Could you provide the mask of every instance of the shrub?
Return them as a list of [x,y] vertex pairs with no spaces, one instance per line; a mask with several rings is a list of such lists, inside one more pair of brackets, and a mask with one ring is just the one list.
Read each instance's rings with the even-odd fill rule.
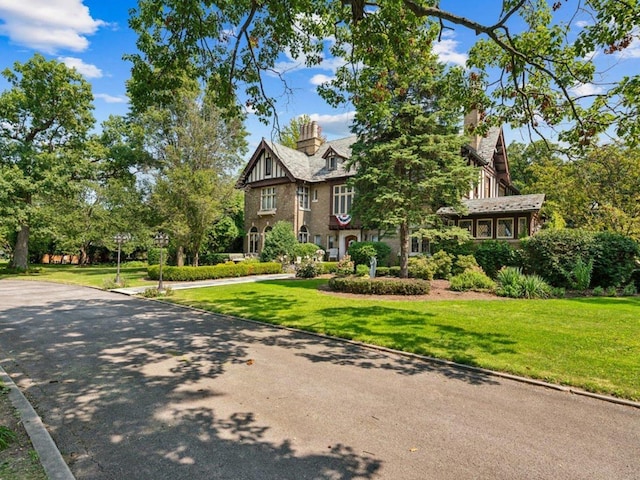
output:
[[551,296],[555,298],[564,298],[566,295],[566,291],[564,288],[560,287],[552,287],[551,290]]
[[474,256],[472,254],[468,255],[458,255],[452,267],[452,274],[455,275],[462,273],[467,270],[472,269],[479,266]]
[[637,294],[637,289],[634,283],[628,283],[624,288],[622,292],[622,296],[633,296]]
[[[421,279],[426,280],[432,280],[434,275],[435,269],[435,264],[430,261],[428,257],[420,256],[410,257],[408,261],[408,271],[409,277]],[[398,266],[398,276],[401,269]]]
[[352,275],[354,272],[354,263],[351,259],[349,255],[345,255],[342,259],[338,261],[336,265],[335,274],[339,276],[343,276]]
[[130,261],[121,263],[121,267],[124,268],[145,268],[148,266],[148,262],[144,261],[136,260],[132,260],[134,261]]
[[393,267],[389,267],[389,276],[395,277],[399,277],[400,273],[400,269],[401,270],[399,266],[391,266]]
[[273,226],[272,230],[266,234],[263,248],[260,257],[263,262],[270,262],[284,257],[291,259],[295,257],[295,250],[298,242],[291,223],[282,221],[278,221]]
[[369,265],[371,256],[375,256],[379,265],[387,264],[391,249],[385,242],[353,242],[348,249],[348,253],[356,265],[360,264]]
[[614,286],[618,287],[628,284],[636,267],[636,260],[640,253],[640,245],[633,239],[618,233],[610,232],[599,232],[594,235],[593,242],[590,252],[593,263],[592,282],[603,287]]
[[542,277],[535,275],[524,275],[520,284],[522,291],[522,297],[529,299],[547,298],[551,296],[552,291],[550,286]]
[[385,277],[390,275],[390,268],[388,267],[377,267],[376,272],[376,276],[379,277]]
[[370,272],[370,268],[365,265],[356,265],[356,276],[363,277],[369,276]]
[[603,287],[599,286],[596,286],[592,291],[592,295],[598,297],[605,296],[605,291]]
[[495,282],[485,274],[477,271],[469,270],[451,278],[450,289],[456,291],[466,291],[470,290],[477,291],[493,291],[495,288]]
[[[191,281],[245,276],[250,275],[282,273],[282,264],[274,262],[264,263],[241,262],[237,264],[230,262],[227,264],[223,264],[212,266],[190,267],[192,266],[177,267],[169,266],[163,267],[163,279],[170,281]],[[153,265],[148,268],[148,277],[156,281],[159,277],[159,265]]]
[[337,266],[337,262],[319,262],[318,264],[319,274],[332,274],[336,272]]
[[219,253],[205,252],[200,254],[199,255],[198,262],[200,266],[213,265],[224,263],[229,260],[229,253]]
[[443,250],[440,250],[433,255],[430,260],[434,265],[434,272],[433,274],[434,278],[443,279],[449,279],[451,276],[453,261],[453,257]]
[[589,260],[588,262],[584,262],[582,258],[578,258],[571,271],[568,275],[568,279],[572,288],[577,290],[584,291],[590,287],[593,267],[593,260]]
[[430,285],[427,281],[416,279],[392,279],[388,278],[374,279],[358,277],[335,277],[329,280],[329,288],[332,290],[348,293],[378,295],[423,295],[428,293],[430,289]]
[[149,287],[144,290],[140,295],[145,298],[156,298],[162,296],[170,296],[174,294],[173,290],[169,287],[165,288],[161,293],[157,287]]
[[478,264],[489,277],[495,278],[499,270],[505,266],[516,266],[516,261],[517,257],[515,251],[511,245],[505,241],[488,240],[482,242],[475,251],[474,256]]
[[552,289],[539,275],[523,275],[521,268],[509,267],[504,267],[497,273],[497,278],[499,286],[496,292],[498,295],[513,298],[526,298],[530,299],[537,298],[549,298],[552,294]]
[[317,250],[323,250],[315,244],[311,243],[296,243],[294,251],[294,256],[303,258],[307,257],[311,258],[315,258]]
[[309,258],[304,258],[300,264],[296,265],[296,277],[301,278],[314,278],[319,275],[321,269],[319,266],[320,264]]
[[579,259],[588,262],[591,257],[590,252],[593,246],[594,240],[593,234],[584,231],[572,229],[562,229],[560,230],[544,230],[533,236],[522,239],[521,244],[525,254],[528,270],[541,276],[551,285],[560,287],[571,288],[571,273]]
[[617,291],[616,287],[612,286],[608,287],[605,289],[606,296],[613,297],[617,296]]

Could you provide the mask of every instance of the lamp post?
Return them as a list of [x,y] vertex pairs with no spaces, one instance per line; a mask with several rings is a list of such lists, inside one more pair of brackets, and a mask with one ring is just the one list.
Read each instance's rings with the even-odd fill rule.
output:
[[121,281],[120,274],[121,252],[121,248],[122,244],[130,240],[131,236],[127,233],[117,233],[112,239],[117,243],[118,247],[117,258],[117,271],[115,281],[116,285],[120,285]]
[[159,232],[154,236],[154,242],[156,246],[160,248],[160,257],[159,274],[159,278],[158,291],[163,293],[163,281],[162,277],[163,257],[163,248],[167,246],[169,241],[169,237],[167,233]]

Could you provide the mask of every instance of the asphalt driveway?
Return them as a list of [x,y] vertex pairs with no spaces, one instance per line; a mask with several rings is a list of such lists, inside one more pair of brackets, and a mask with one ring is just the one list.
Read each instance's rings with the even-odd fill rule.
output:
[[472,479],[541,479],[640,478],[640,410],[502,379],[252,323],[92,289],[46,283],[1,280],[0,285],[0,363],[22,389],[44,421],[77,479]]

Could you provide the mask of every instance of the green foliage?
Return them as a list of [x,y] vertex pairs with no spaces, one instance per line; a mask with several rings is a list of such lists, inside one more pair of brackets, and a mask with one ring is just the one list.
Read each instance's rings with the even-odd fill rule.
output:
[[466,255],[462,254],[456,255],[455,261],[452,267],[451,272],[453,275],[457,275],[467,270],[478,268],[479,266],[475,257],[471,254]]
[[446,252],[442,250],[432,255],[429,259],[435,266],[434,274],[434,278],[441,279],[449,279],[452,273],[453,257]]
[[149,287],[144,290],[140,295],[145,298],[157,298],[163,296],[172,296],[175,292],[169,287],[164,288],[162,292],[156,287]]
[[400,275],[400,267],[398,266],[391,266],[393,267],[389,267],[389,275],[393,277],[399,277]]
[[428,281],[416,279],[391,279],[387,278],[379,279],[374,279],[358,277],[335,277],[329,280],[329,287],[331,290],[348,293],[374,295],[424,295],[429,293],[430,285]]
[[356,268],[355,275],[359,277],[366,277],[370,275],[370,268],[365,265],[356,265]]
[[335,274],[339,276],[344,276],[353,275],[355,267],[354,263],[349,255],[346,255],[336,263]]
[[[410,278],[416,278],[426,280],[432,280],[433,278],[436,267],[434,262],[430,261],[429,257],[423,256],[417,256],[413,257],[410,257],[408,263],[408,272]],[[391,268],[395,270],[392,266]],[[399,273],[399,267],[398,270]]]
[[611,286],[619,287],[627,284],[630,280],[632,274],[636,267],[636,262],[640,256],[640,246],[638,242],[633,239],[618,233],[610,232],[599,232],[594,235],[594,242],[590,251],[593,261],[592,283],[606,287]]
[[564,298],[566,295],[566,289],[565,289],[561,287],[552,287],[551,290],[551,296],[555,298]]
[[16,438],[16,434],[9,428],[5,426],[0,426],[0,451],[6,449]]
[[631,283],[629,283],[623,288],[622,292],[622,296],[633,296],[637,294],[638,292],[637,288],[636,288],[635,284]]
[[607,287],[605,291],[606,295],[610,297],[614,297],[617,296],[617,291],[616,287],[612,286],[608,287]]
[[579,230],[565,229],[561,230],[544,230],[533,236],[522,240],[521,245],[524,252],[529,270],[540,275],[553,286],[571,288],[571,273],[579,259],[588,262],[591,256],[591,252],[594,243],[593,234]]
[[282,221],[274,223],[272,230],[266,235],[263,249],[260,256],[262,262],[280,261],[278,260],[285,257],[291,259],[295,258],[295,253],[298,242],[291,223]]
[[597,287],[593,288],[592,293],[593,296],[600,297],[605,296],[605,290],[604,288],[600,286],[595,286]]
[[369,265],[371,256],[375,256],[379,265],[385,265],[388,261],[391,249],[385,242],[354,242],[349,247],[348,252],[356,265]]
[[[178,267],[169,266],[163,267],[163,279],[169,281],[191,281],[245,276],[252,275],[282,273],[282,264],[276,262],[264,263],[241,262],[236,264],[229,262],[230,263],[212,266],[192,267],[190,266]],[[159,266],[153,265],[148,268],[148,277],[153,280],[159,279]]]
[[479,244],[474,254],[478,264],[489,277],[495,278],[499,270],[505,266],[515,266],[517,257],[514,249],[507,241],[487,240]]
[[[497,279],[499,286],[496,292],[498,295],[513,298],[525,298],[529,299],[542,298],[547,298],[553,295],[553,290],[539,275],[523,275],[521,268],[509,267],[504,267],[497,273]],[[556,293],[560,293],[559,289]]]
[[472,270],[468,270],[451,278],[450,285],[450,289],[456,291],[467,291],[469,290],[482,292],[487,291],[491,292],[494,291],[496,286],[494,281],[482,272]]
[[[302,258],[308,257],[309,258],[316,258],[317,256],[316,254],[318,250],[324,250],[316,244],[310,243],[297,243],[294,250],[294,256]],[[323,257],[324,253],[323,254],[318,257]]]
[[376,270],[376,277],[385,277],[390,275],[390,268],[388,267],[377,267]]
[[318,262],[319,275],[320,274],[332,274],[336,273],[338,262]]
[[321,267],[319,262],[317,262],[310,258],[305,258],[295,267],[296,271],[295,275],[299,278],[314,278],[318,276],[321,271]]
[[[312,118],[308,115],[305,114],[300,116],[292,118],[289,123],[279,130],[278,135],[278,143],[279,143],[292,149],[297,149],[297,143],[300,137],[300,131],[302,126],[310,123]],[[321,135],[321,143],[325,143],[327,138]]]
[[586,262],[581,258],[578,258],[571,271],[568,275],[570,284],[572,289],[583,291],[590,287],[593,267],[593,259]]
[[208,265],[215,265],[227,262],[229,259],[229,253],[217,253],[208,252],[200,254],[199,259],[199,265],[203,266]]

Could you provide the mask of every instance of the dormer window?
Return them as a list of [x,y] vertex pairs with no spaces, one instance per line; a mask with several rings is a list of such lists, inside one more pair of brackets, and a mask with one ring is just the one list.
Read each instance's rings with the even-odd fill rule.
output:
[[338,157],[334,155],[332,155],[327,158],[327,169],[331,171],[336,170],[337,168],[338,161]]

